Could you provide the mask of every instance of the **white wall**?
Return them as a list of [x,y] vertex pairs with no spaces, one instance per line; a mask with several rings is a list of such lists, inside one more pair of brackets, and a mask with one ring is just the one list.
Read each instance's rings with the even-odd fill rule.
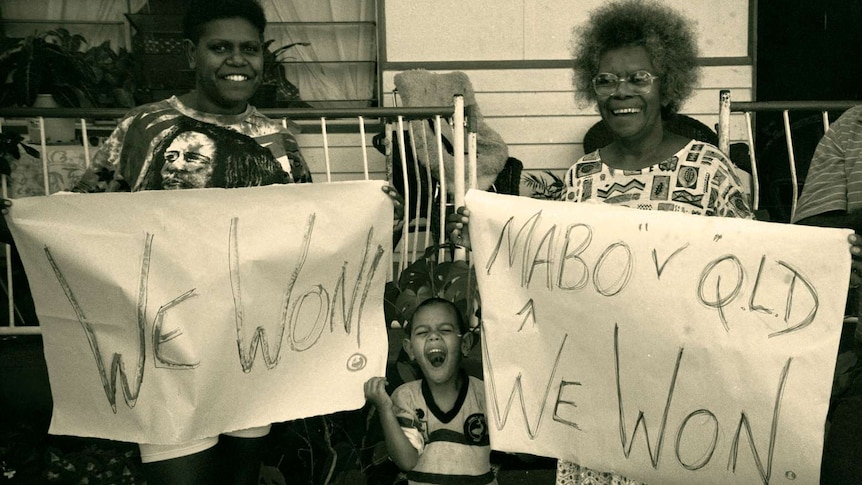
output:
[[[606,0],[413,0],[408,1],[388,0],[385,4],[387,61],[501,60],[566,59],[570,56],[568,48],[572,28],[584,22],[595,7],[607,4]],[[666,4],[678,10],[696,22],[702,56],[710,58],[747,56],[749,0],[667,0]]]
[[[520,159],[527,170],[551,170],[561,175],[583,152],[582,137],[599,118],[594,106],[577,106],[571,82],[571,70],[563,67],[515,69],[510,61],[567,60],[572,27],[585,20],[591,8],[606,2],[602,0],[433,0],[387,0],[385,4],[385,22],[386,62],[438,66],[460,61],[497,61],[501,68],[487,67],[492,63],[482,62],[478,70],[458,65],[471,79],[478,103],[489,125],[500,133],[509,146],[511,156]],[[667,4],[678,9],[698,22],[699,43],[704,63],[701,84],[681,111],[711,126],[717,124],[719,89],[731,89],[735,101],[752,100],[753,70],[749,57],[749,0],[727,0],[719,7],[711,0],[667,0]],[[387,70],[383,76],[383,90],[389,92],[394,88],[393,77],[399,70]],[[731,140],[743,140],[743,124],[734,118]],[[391,104],[392,94],[383,96],[387,105]],[[714,21],[719,14],[723,20]]]

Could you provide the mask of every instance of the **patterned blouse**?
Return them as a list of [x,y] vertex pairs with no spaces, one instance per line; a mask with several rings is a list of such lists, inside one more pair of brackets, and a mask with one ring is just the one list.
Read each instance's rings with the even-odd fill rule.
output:
[[599,150],[583,156],[568,171],[564,179],[565,185],[560,200],[576,202],[601,202],[646,210],[658,210],[680,212],[700,215],[749,218],[753,217],[749,195],[743,188],[743,183],[736,173],[733,165],[719,149],[708,143],[691,140],[688,144],[673,156],[655,165],[632,171],[613,169],[602,162]]
[[[743,188],[743,183],[736,173],[733,165],[718,148],[708,143],[693,140],[671,157],[655,165],[632,171],[613,169],[602,162],[599,150],[583,156],[568,171],[564,179],[565,185],[561,195],[562,201],[616,204],[637,209],[671,211],[699,215],[733,217],[750,219],[754,217],[750,202],[750,196]],[[557,485],[640,485],[640,483],[618,474],[593,470],[565,460],[558,460],[556,479]]]

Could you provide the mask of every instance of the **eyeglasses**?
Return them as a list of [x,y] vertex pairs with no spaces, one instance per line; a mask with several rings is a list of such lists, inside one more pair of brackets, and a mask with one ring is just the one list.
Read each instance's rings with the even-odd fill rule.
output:
[[592,79],[593,87],[597,95],[606,97],[612,95],[617,92],[623,82],[627,82],[633,94],[648,94],[651,90],[654,80],[659,78],[645,70],[640,70],[629,74],[626,78],[621,78],[615,74],[611,73],[600,73]]

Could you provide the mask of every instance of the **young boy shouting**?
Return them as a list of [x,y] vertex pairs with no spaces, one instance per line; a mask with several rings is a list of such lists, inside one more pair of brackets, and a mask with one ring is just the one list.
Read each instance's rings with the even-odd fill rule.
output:
[[421,370],[423,378],[403,384],[395,390],[390,398],[385,389],[386,380],[380,376],[369,379],[364,386],[365,396],[377,409],[382,426],[389,456],[401,470],[406,471],[409,483],[449,484],[464,483],[479,485],[497,484],[490,466],[490,447],[485,415],[484,387],[481,380],[467,375],[461,367],[462,359],[472,347],[472,336],[462,315],[452,302],[439,298],[431,298],[419,304],[405,330],[404,349]]

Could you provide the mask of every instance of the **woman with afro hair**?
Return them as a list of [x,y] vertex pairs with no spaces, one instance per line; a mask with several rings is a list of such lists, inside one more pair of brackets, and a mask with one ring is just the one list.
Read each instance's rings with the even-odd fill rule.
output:
[[[698,52],[692,22],[670,8],[652,1],[642,0],[626,0],[605,5],[593,11],[587,23],[576,31],[573,46],[575,91],[580,100],[595,104],[613,138],[610,144],[583,156],[567,171],[562,200],[574,202],[602,202],[649,210],[666,210],[701,215],[753,218],[748,195],[744,192],[731,162],[718,148],[704,141],[687,138],[669,131],[665,125],[691,94],[699,79]],[[561,459],[557,468],[557,485],[630,484],[639,483],[617,474],[593,470]]]
[[[709,143],[676,134],[667,129],[667,122],[691,94],[699,78],[698,51],[692,22],[672,9],[653,0],[619,0],[594,9],[583,26],[574,29],[572,52],[574,60],[573,81],[577,98],[586,104],[595,104],[612,138],[609,144],[584,155],[574,163],[565,176],[561,200],[582,203],[606,203],[644,210],[663,210],[699,215],[753,218],[748,195],[743,189],[731,162],[718,148]],[[612,472],[597,471],[560,459],[557,468],[556,480],[558,485],[631,485],[639,483]],[[449,219],[450,237],[455,243],[469,248],[469,211],[461,207]]]

